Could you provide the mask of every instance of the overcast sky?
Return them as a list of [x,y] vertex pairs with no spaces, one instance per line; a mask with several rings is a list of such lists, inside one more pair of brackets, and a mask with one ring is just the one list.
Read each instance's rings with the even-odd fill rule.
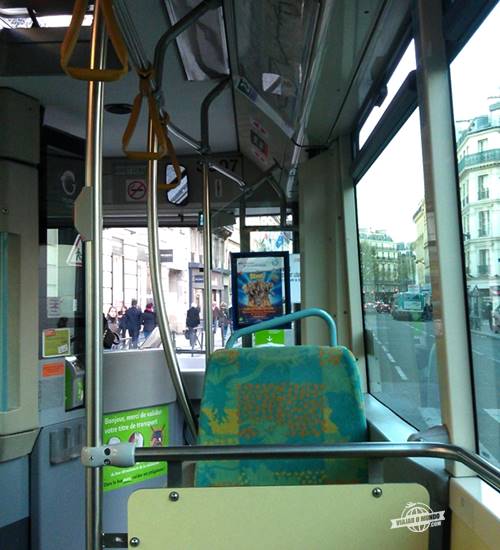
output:
[[[370,169],[357,186],[358,208],[358,221],[361,228],[386,230],[394,241],[413,242],[416,237],[416,228],[412,218],[424,196],[419,120],[418,108]],[[500,51],[500,5],[499,3],[451,65],[454,116],[456,120],[468,119],[488,113],[488,106],[494,101],[488,96],[500,96],[500,63],[497,56]],[[405,56],[405,65],[410,71],[412,67],[411,56]]]

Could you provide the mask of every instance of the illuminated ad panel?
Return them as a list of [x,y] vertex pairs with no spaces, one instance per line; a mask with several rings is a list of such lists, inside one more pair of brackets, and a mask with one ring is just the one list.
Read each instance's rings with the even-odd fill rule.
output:
[[[270,320],[290,312],[290,290],[289,257],[288,252],[260,252],[258,253],[236,253],[231,255],[232,285],[232,313],[233,325],[236,330],[264,321]],[[290,328],[290,325],[285,325],[281,328]]]

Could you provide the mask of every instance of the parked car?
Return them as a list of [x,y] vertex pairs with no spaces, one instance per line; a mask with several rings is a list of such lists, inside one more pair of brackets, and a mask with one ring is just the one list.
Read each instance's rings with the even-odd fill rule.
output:
[[365,302],[363,308],[364,306],[364,312],[367,313],[372,313],[376,311],[376,304],[371,302]]
[[376,309],[377,313],[390,313],[391,311],[391,307],[389,304],[382,302],[377,302],[376,305]]

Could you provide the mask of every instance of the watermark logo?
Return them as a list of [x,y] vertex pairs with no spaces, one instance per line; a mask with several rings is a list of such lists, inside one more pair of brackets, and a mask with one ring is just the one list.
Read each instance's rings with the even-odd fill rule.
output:
[[430,527],[440,526],[441,522],[445,520],[445,511],[443,510],[434,512],[428,505],[420,502],[408,502],[403,510],[400,518],[391,519],[391,529],[401,528],[405,527],[414,532],[424,532]]

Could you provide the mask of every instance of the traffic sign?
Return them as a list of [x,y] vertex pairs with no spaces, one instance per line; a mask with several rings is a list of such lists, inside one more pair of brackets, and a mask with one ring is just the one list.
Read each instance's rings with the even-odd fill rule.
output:
[[126,202],[145,202],[147,193],[147,185],[145,181],[141,179],[131,179],[126,181]]
[[80,234],[78,234],[70,251],[67,257],[66,262],[67,265],[70,266],[82,267],[83,263],[83,246]]

